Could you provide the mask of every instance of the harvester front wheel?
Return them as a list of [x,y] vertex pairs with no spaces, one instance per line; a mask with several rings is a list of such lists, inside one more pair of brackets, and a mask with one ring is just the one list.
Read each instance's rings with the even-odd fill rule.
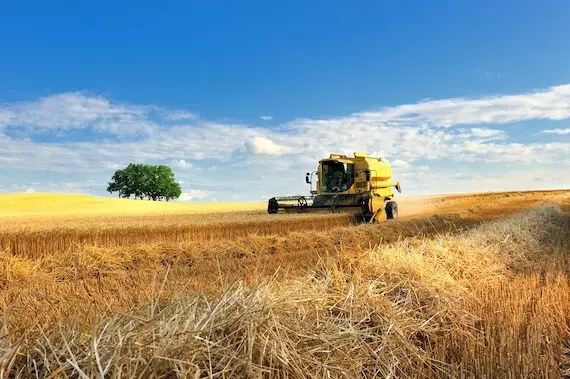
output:
[[398,206],[396,202],[391,200],[386,203],[385,208],[387,219],[396,219],[398,216]]

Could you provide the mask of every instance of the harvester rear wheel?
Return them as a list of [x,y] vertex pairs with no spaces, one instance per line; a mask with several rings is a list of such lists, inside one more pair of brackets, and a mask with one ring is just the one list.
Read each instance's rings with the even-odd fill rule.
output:
[[387,219],[396,219],[398,216],[398,206],[396,202],[391,200],[387,202],[385,208]]

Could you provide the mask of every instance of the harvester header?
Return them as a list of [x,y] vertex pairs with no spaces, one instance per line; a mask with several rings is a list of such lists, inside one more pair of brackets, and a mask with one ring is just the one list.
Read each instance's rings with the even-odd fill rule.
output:
[[307,173],[306,180],[310,187],[310,196],[297,196],[275,197],[268,200],[268,213],[272,214],[277,213],[281,210],[288,211],[306,212],[327,209],[331,211],[350,210],[361,213],[363,218],[368,222],[376,222],[386,219],[392,219],[397,217],[398,211],[397,203],[393,200],[395,195],[394,189],[400,192],[399,182],[392,180],[392,167],[389,162],[380,158],[371,156],[364,152],[355,152],[351,158],[343,154],[331,153],[328,158],[320,160],[316,171]]

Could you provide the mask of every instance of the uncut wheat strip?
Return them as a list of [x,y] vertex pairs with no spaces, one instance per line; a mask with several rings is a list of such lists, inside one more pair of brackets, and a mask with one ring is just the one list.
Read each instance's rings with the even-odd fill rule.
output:
[[293,230],[318,229],[323,229],[341,225],[348,225],[352,223],[350,215],[290,215],[286,218],[274,218],[266,220],[257,216],[253,218],[229,222],[189,223],[156,222],[148,221],[139,224],[126,221],[117,223],[105,223],[100,220],[90,224],[47,224],[41,227],[26,226],[22,229],[14,228],[9,228],[0,232],[0,246],[4,249],[10,249],[13,254],[20,254],[30,257],[37,257],[78,244],[90,243],[111,246],[115,245],[145,242],[211,240],[222,238],[238,238],[252,233],[265,234],[275,234]]

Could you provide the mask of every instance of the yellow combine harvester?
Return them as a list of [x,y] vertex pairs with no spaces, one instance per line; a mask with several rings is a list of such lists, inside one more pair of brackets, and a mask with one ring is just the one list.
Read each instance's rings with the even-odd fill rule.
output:
[[[310,186],[310,196],[297,196],[275,197],[268,200],[268,213],[273,214],[280,210],[289,211],[306,212],[316,210],[328,209],[334,212],[344,210],[351,210],[362,214],[363,219],[368,222],[378,222],[387,219],[395,219],[398,215],[398,207],[394,199],[394,188],[401,193],[400,183],[392,180],[392,168],[389,162],[362,152],[355,152],[353,158],[340,154],[330,154],[329,158],[319,161],[318,168],[315,172],[306,174],[306,181]],[[313,181],[316,185],[313,190]]]

